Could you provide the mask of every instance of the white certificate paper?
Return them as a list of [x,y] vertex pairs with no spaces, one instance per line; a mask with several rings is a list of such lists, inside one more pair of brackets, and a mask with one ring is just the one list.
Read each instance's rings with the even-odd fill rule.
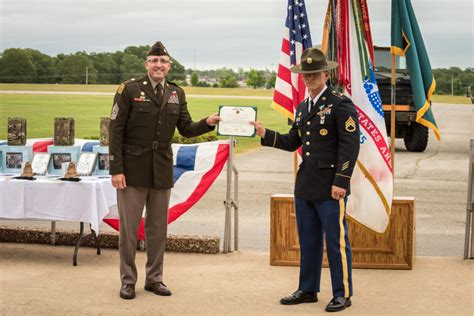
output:
[[255,127],[248,122],[252,121],[256,121],[257,115],[257,107],[251,106],[219,106],[219,115],[221,119],[218,124],[217,131],[218,135],[226,136],[230,136],[255,137]]
[[94,169],[96,161],[97,155],[97,153],[89,152],[82,152],[81,154],[78,162],[76,168],[78,175],[82,176],[86,176],[91,175]]
[[35,153],[35,154],[32,161],[32,169],[33,173],[38,175],[42,175],[46,174],[51,155],[48,153]]

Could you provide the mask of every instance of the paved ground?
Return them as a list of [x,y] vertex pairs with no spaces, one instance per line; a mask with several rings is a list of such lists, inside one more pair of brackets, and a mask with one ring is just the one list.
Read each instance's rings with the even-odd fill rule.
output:
[[[129,302],[119,299],[118,253],[112,250],[105,250],[101,256],[96,256],[93,249],[80,249],[79,266],[73,267],[70,262],[72,248],[43,245],[0,244],[0,309],[2,315],[22,315],[26,314],[45,315],[208,315],[324,315],[324,308],[331,297],[329,271],[324,268],[319,303],[294,306],[283,306],[278,304],[279,298],[288,294],[297,287],[298,269],[293,267],[276,267],[268,265],[268,255],[263,252],[246,251],[229,254],[206,255],[165,253],[165,282],[173,292],[172,297],[160,297],[143,290],[143,274],[146,257],[143,252],[137,254],[139,277],[137,288],[137,298]],[[339,314],[356,315],[472,315],[474,304],[473,262],[450,258],[419,257],[413,271],[387,270],[353,270],[355,294],[352,307]]]
[[[127,302],[119,299],[118,252],[106,249],[101,256],[96,256],[93,249],[80,249],[79,267],[71,267],[72,247],[0,243],[0,310],[2,314],[140,314],[167,315],[284,315],[323,314],[325,305],[331,297],[329,271],[324,269],[319,303],[288,307],[278,305],[278,299],[296,289],[298,268],[269,266],[269,199],[272,194],[293,192],[292,154],[265,148],[235,157],[241,174],[240,189],[240,252],[229,254],[205,255],[165,253],[165,281],[175,293],[170,298],[158,297],[142,289],[145,258],[143,251],[137,254],[139,277],[137,299]],[[354,270],[355,303],[345,314],[370,315],[471,315],[474,307],[474,278],[473,261],[462,261],[467,184],[469,139],[473,137],[472,130],[473,123],[472,106],[461,105],[435,104],[434,108],[443,139],[443,143],[437,143],[432,136],[428,149],[423,153],[410,153],[405,151],[402,142],[397,141],[395,193],[399,196],[416,196],[417,256],[413,271],[377,270]],[[223,173],[202,200],[191,210],[170,226],[169,232],[177,234],[223,235],[224,221],[225,173]],[[0,225],[15,226],[50,227],[48,222],[26,221],[0,221]],[[78,228],[76,223],[58,223],[58,229]],[[102,230],[111,229],[103,224]]]
[[[426,256],[448,256],[461,257],[463,253],[467,191],[469,139],[474,137],[472,128],[474,120],[472,113],[473,105],[434,104],[434,110],[442,137],[442,142],[437,142],[432,132],[427,150],[422,153],[406,152],[402,140],[397,140],[396,145],[395,170],[395,196],[416,196],[416,239],[417,255]],[[269,201],[272,194],[293,192],[293,154],[269,148],[260,148],[252,152],[237,156],[235,160],[240,172],[240,250],[269,251]],[[169,232],[173,234],[217,235],[223,237],[224,225],[225,174],[225,169],[205,196],[189,211],[169,227]],[[0,221],[0,225],[19,226],[50,227],[50,222]],[[78,229],[78,223],[57,223],[59,229]],[[104,223],[100,229],[111,230]]]

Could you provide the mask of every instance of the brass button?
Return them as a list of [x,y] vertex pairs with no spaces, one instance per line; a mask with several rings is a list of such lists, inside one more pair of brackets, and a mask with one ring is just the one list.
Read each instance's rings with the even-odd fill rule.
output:
[[158,120],[158,124],[161,124],[161,120]]
[[334,167],[333,163],[332,165],[331,163],[331,167]]
[[306,152],[306,156],[310,156],[310,152]]
[[306,145],[310,145],[310,142],[308,141],[307,140]]
[[306,135],[310,135],[310,131],[308,131],[307,130]]
[[307,125],[310,125],[310,122],[308,120]]

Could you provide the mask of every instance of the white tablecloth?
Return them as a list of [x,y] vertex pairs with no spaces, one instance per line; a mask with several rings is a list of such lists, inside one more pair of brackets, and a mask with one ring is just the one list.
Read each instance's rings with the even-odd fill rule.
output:
[[116,190],[112,187],[110,178],[83,177],[81,182],[67,182],[49,178],[42,178],[40,177],[33,181],[27,180],[19,180],[8,177],[0,176],[0,218],[15,219],[30,219],[60,221],[76,221],[90,223],[92,228],[98,233],[100,223],[110,210],[116,209]]

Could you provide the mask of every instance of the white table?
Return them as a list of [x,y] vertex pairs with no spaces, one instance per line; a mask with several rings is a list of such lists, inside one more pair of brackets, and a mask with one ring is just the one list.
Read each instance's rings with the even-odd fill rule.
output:
[[[99,225],[109,212],[117,208],[116,191],[111,184],[110,178],[85,177],[79,182],[72,182],[62,181],[55,178],[38,177],[34,180],[22,180],[14,179],[10,176],[0,176],[0,218],[11,219],[26,219],[60,221],[77,221],[81,223],[81,230],[79,239],[74,252],[73,262],[75,266],[77,253],[83,234],[83,223],[89,223],[96,238],[99,231]],[[98,255],[101,250],[98,246]]]

